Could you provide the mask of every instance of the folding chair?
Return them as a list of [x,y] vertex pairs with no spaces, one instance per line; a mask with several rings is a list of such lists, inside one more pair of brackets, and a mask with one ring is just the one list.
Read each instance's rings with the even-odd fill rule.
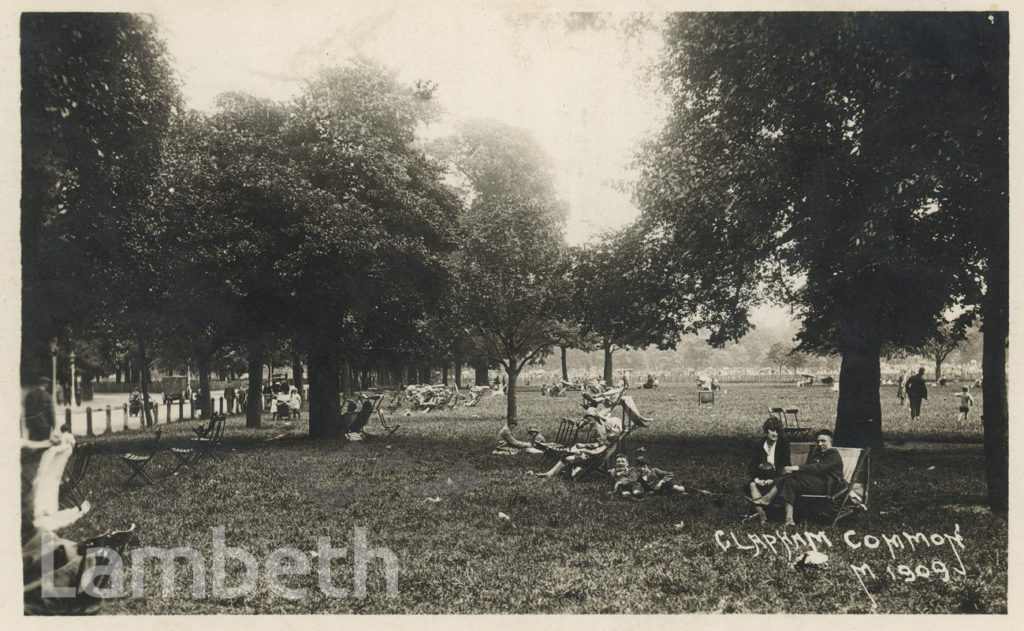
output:
[[146,484],[155,485],[156,483],[145,471],[146,468],[158,452],[161,445],[162,428],[157,428],[154,433],[154,438],[150,445],[149,453],[143,455],[131,453],[126,453],[121,456],[121,460],[130,470],[131,474],[125,482],[125,486],[129,485],[136,477],[141,478]]
[[192,428],[192,430],[198,437],[203,438],[207,437],[214,428],[215,424],[215,414],[210,419],[208,424],[204,426],[201,424],[197,426]]
[[85,500],[84,493],[80,490],[79,485],[86,474],[93,454],[93,446],[83,443],[78,443],[74,448],[71,461],[63,473],[59,493],[60,500],[58,505],[62,508],[80,507]]
[[398,424],[389,425],[383,411],[385,395],[376,395],[373,399],[373,405],[370,411],[371,415],[377,414],[382,430],[382,435],[385,440],[390,439],[393,434],[402,426]]
[[605,450],[601,453],[592,457],[571,470],[568,477],[574,481],[581,481],[597,476],[608,478],[612,477],[607,464],[614,460],[615,455],[624,449],[625,441],[631,430],[625,430],[620,434],[611,437]]
[[198,437],[191,439],[189,447],[174,447],[169,450],[178,461],[171,474],[176,474],[181,468],[194,466],[210,455],[219,459],[223,458],[216,451],[221,445],[226,420],[225,416],[214,413],[211,421],[212,429],[206,437]]
[[[124,559],[131,556],[125,553],[131,548],[138,548],[141,544],[137,531],[136,523],[132,523],[127,529],[110,531],[81,542],[77,545],[78,552],[82,559],[79,571],[79,585],[93,585],[101,589],[106,589],[109,585],[111,576],[117,570],[105,570],[97,577],[93,579],[97,569],[92,570],[92,576],[83,576],[83,572],[86,568],[87,558],[91,551],[97,567],[119,564],[123,564]],[[117,555],[109,555],[112,550]]]
[[[832,520],[833,526],[857,509],[868,510],[870,482],[870,449],[862,448],[837,447],[843,461],[844,484],[830,495],[816,494],[801,495],[797,497],[797,505],[807,514]],[[797,465],[804,463],[814,445],[808,443],[793,443],[791,447],[793,463]]]
[[[553,443],[567,448],[577,442],[577,437],[582,424],[578,421],[563,417],[560,422],[559,427],[555,435]],[[540,458],[540,466],[549,468],[565,454],[553,449],[549,448],[544,450],[544,454]]]

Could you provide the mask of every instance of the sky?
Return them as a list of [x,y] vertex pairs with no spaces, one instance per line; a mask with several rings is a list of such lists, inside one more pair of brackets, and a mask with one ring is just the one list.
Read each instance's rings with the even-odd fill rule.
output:
[[[153,8],[182,82],[187,105],[209,112],[218,93],[238,91],[283,101],[299,92],[303,81],[321,67],[342,64],[356,54],[371,57],[394,69],[405,82],[428,78],[439,86],[435,94],[446,115],[423,132],[431,136],[447,135],[459,120],[488,117],[527,130],[551,157],[557,190],[569,207],[565,238],[572,245],[595,239],[602,232],[625,225],[639,214],[628,195],[608,186],[608,182],[635,180],[629,166],[641,138],[659,128],[663,109],[654,87],[644,80],[645,72],[660,50],[660,37],[654,28],[637,37],[625,38],[617,28],[568,30],[563,13],[515,13],[492,6],[474,7],[465,3],[439,2],[411,4],[334,2],[296,8],[292,5],[221,3],[214,7],[165,3]],[[627,16],[620,12],[608,17],[613,24]]]

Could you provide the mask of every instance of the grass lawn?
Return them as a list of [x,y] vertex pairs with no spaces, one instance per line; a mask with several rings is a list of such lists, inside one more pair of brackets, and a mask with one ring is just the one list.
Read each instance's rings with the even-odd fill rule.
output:
[[[211,461],[176,476],[165,476],[175,459],[161,453],[151,467],[160,478],[159,486],[123,488],[126,471],[116,454],[144,450],[145,431],[91,439],[107,452],[96,458],[84,484],[94,509],[64,534],[75,539],[130,521],[139,523],[143,545],[194,548],[211,564],[212,528],[224,526],[228,546],[244,548],[262,562],[276,549],[289,546],[311,554],[319,537],[330,537],[333,547],[352,547],[354,527],[365,527],[370,547],[388,547],[400,564],[398,597],[387,598],[381,561],[371,562],[366,597],[329,598],[317,586],[315,557],[312,575],[282,578],[288,587],[308,589],[305,598],[289,599],[273,594],[262,576],[253,592],[235,599],[191,598],[191,566],[178,559],[174,593],[163,595],[156,562],[148,561],[144,597],[111,600],[105,613],[499,613],[870,612],[901,613],[1006,612],[1007,521],[984,510],[983,460],[979,444],[982,433],[977,411],[966,425],[956,421],[955,388],[933,389],[922,420],[911,423],[906,408],[899,409],[894,387],[883,388],[884,428],[888,440],[932,443],[925,449],[898,445],[872,457],[871,509],[838,525],[802,522],[796,532],[823,532],[832,545],[818,545],[830,558],[827,569],[793,570],[784,547],[739,549],[731,541],[751,546],[749,535],[774,534],[781,524],[740,523],[747,509],[740,493],[747,459],[768,405],[797,406],[807,426],[832,425],[836,394],[824,388],[729,385],[714,406],[699,406],[692,388],[632,391],[642,412],[656,418],[653,426],[635,432],[628,450],[644,445],[652,464],[675,471],[688,488],[710,492],[632,502],[610,499],[606,483],[534,479],[524,473],[539,466],[535,455],[490,455],[504,412],[505,398],[487,396],[477,408],[393,418],[403,426],[389,442],[378,439],[348,445],[302,439],[261,442],[281,426],[271,421],[263,430],[246,430],[241,416],[230,419],[226,441],[232,449],[223,462]],[[535,425],[551,435],[560,416],[578,416],[578,394],[550,399],[529,391],[520,394],[520,427]],[[889,550],[882,535],[935,534],[941,544]],[[352,588],[352,553],[333,563],[335,586]],[[189,423],[166,426],[166,443],[186,441]],[[230,585],[242,581],[242,564],[229,561]],[[958,526],[964,549],[948,541]],[[875,573],[858,579],[850,564]]]

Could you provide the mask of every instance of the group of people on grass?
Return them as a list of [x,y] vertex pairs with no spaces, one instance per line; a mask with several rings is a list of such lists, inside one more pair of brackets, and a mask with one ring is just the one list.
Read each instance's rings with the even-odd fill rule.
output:
[[750,461],[748,473],[749,480],[744,490],[755,511],[752,516],[757,518],[762,524],[767,522],[766,508],[777,499],[783,503],[786,527],[795,525],[793,516],[796,499],[798,495],[832,495],[844,485],[843,460],[838,450],[833,447],[833,433],[825,428],[817,431],[814,445],[803,465],[792,465],[790,445],[782,434],[783,424],[778,418],[770,417],[762,425],[763,437],[757,444]]
[[[928,388],[925,376],[925,370],[922,366],[915,374],[901,375],[897,383],[897,394],[902,406],[905,402],[909,406],[911,421],[920,418],[922,402],[928,399]],[[958,419],[965,422],[968,420],[970,411],[976,402],[970,392],[969,386],[962,386],[961,391],[952,395],[958,399]],[[942,379],[939,383],[944,386],[946,381]]]
[[[763,523],[767,521],[766,507],[777,501],[783,504],[786,526],[795,525],[793,514],[797,496],[802,495],[832,495],[845,484],[842,456],[833,445],[833,433],[824,428],[816,433],[814,445],[803,464],[793,465],[791,458],[790,444],[783,435],[783,422],[773,416],[762,423],[763,436],[758,442],[749,462],[748,479],[744,491],[755,512],[751,514]],[[584,392],[586,411],[580,424],[593,429],[591,441],[565,446],[549,442],[534,428],[528,428],[529,440],[515,437],[517,422],[513,419],[507,421],[499,433],[497,445],[493,453],[509,455],[522,452],[555,455],[558,461],[547,471],[533,475],[547,479],[565,472],[574,476],[597,458],[604,456],[618,441],[623,430],[621,422],[610,411],[621,404],[632,416],[636,409],[631,398],[627,404],[621,392],[606,391],[597,395]],[[673,473],[653,466],[648,462],[645,454],[638,455],[632,467],[626,454],[616,453],[611,471],[612,495],[636,501],[655,494],[686,494],[686,490]],[[650,419],[638,418],[636,423],[641,426]]]

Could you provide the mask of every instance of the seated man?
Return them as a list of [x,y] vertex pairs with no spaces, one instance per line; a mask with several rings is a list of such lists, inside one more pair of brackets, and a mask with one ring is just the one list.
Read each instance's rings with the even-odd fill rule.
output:
[[783,475],[777,478],[771,489],[759,499],[746,498],[755,505],[762,507],[769,505],[776,496],[782,497],[785,508],[785,526],[796,526],[793,517],[793,506],[798,495],[812,494],[817,495],[830,495],[843,485],[844,481],[842,458],[838,450],[832,447],[833,435],[831,431],[824,429],[817,431],[816,438],[817,446],[809,453],[805,464],[785,466]]
[[529,442],[520,440],[515,437],[513,431],[517,426],[517,421],[514,419],[506,421],[499,433],[499,439],[496,447],[491,453],[501,455],[513,455],[522,451],[526,451],[534,453],[541,453],[534,447],[534,443],[544,442],[544,437],[535,430],[531,430],[531,439]]

